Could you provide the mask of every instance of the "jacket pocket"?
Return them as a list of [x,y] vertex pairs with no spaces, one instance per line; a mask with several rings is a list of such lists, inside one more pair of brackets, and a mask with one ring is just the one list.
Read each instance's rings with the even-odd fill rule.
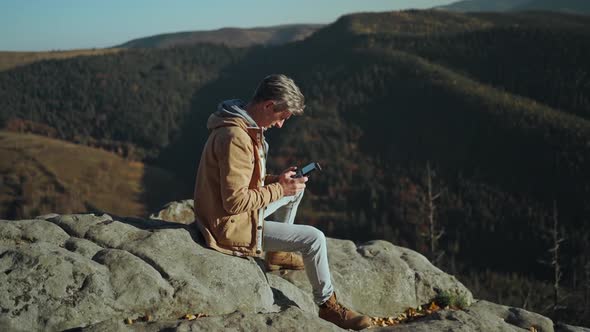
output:
[[218,219],[218,224],[216,228],[216,233],[217,241],[221,244],[233,246],[250,246],[252,239],[252,224],[249,219],[247,213],[237,214],[239,215],[226,216]]

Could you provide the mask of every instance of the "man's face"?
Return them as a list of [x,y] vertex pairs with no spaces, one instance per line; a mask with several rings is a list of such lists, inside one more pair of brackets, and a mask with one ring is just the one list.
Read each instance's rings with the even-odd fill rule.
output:
[[281,128],[286,120],[290,118],[292,114],[291,112],[285,109],[285,110],[277,112],[274,112],[273,123],[268,127],[270,128],[274,127]]
[[276,111],[277,107],[278,107],[275,102],[270,102],[265,109],[265,118],[258,125],[264,128],[268,129],[273,127],[282,128],[285,121],[291,117],[292,113],[286,108],[280,111]]

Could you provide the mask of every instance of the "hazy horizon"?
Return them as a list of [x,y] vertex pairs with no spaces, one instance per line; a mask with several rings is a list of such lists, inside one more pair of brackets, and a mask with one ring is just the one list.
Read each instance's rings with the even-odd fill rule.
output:
[[179,0],[171,2],[163,2],[156,0],[130,0],[123,2],[108,0],[97,2],[86,2],[70,0],[57,0],[49,2],[38,0],[23,1],[13,0],[3,0],[3,9],[0,15],[0,51],[42,51],[99,48],[111,47],[134,39],[161,34],[188,31],[211,30],[227,27],[247,28],[273,26],[287,24],[328,24],[345,14],[357,12],[398,10],[414,8],[423,9],[455,2],[455,0],[344,0],[336,2],[302,0],[295,3],[288,3],[266,0],[259,0],[247,3],[243,2],[234,3],[228,0],[210,1],[199,1]]

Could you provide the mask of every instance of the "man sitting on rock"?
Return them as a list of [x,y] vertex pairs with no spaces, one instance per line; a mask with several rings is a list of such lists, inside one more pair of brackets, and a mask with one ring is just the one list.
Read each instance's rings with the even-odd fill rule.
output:
[[[356,313],[339,304],[332,287],[328,263],[326,239],[321,231],[311,226],[294,224],[294,219],[305,188],[307,177],[294,178],[296,167],[289,168],[277,176],[265,175],[265,167],[268,145],[264,138],[264,130],[273,127],[281,128],[292,115],[303,115],[304,97],[291,78],[281,75],[269,75],[259,84],[251,101],[245,103],[239,100],[230,100],[222,102],[215,113],[209,117],[207,125],[210,133],[202,153],[197,173],[194,198],[196,222],[209,247],[223,253],[239,256],[260,256],[265,250],[267,268],[305,269],[313,290],[314,299],[320,307],[319,316],[343,328],[352,329],[362,329],[371,325],[371,318]],[[276,221],[263,220],[275,212]],[[303,257],[296,255],[296,251],[301,252]]]

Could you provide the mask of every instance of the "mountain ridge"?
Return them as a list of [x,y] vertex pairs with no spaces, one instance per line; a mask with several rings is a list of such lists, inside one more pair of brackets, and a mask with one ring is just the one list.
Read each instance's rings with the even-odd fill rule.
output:
[[496,11],[500,12],[517,11],[526,11],[541,10],[561,12],[581,14],[590,14],[590,2],[583,0],[561,0],[557,1],[551,0],[496,0],[492,1],[488,0],[462,0],[448,5],[435,7],[435,9],[465,12],[479,12]]
[[242,28],[228,27],[212,30],[176,32],[161,34],[134,39],[114,47],[119,48],[157,48],[174,47],[184,45],[190,45],[203,42],[208,43],[221,44],[233,47],[246,47],[256,45],[274,45],[303,40],[325,25],[322,24],[289,24],[267,27]]

